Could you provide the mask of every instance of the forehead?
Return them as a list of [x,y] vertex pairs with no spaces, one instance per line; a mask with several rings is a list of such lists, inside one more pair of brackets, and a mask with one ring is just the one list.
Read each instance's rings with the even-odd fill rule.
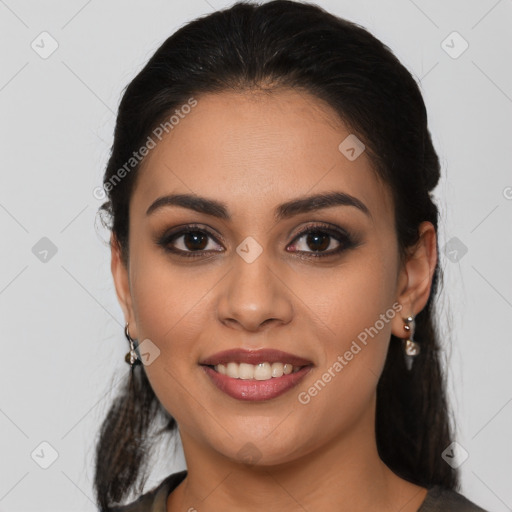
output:
[[320,100],[306,93],[287,89],[270,92],[224,92],[196,97],[197,105],[186,114],[174,118],[174,124],[145,158],[140,169],[132,199],[132,207],[145,210],[159,196],[174,193],[189,193],[221,200],[227,204],[234,217],[250,216],[260,210],[273,210],[276,205],[298,197],[329,191],[341,191],[355,196],[366,204],[375,219],[392,216],[392,204],[389,192],[376,176],[369,158],[364,151],[355,159],[350,159],[338,148],[345,139],[353,136],[333,110]]

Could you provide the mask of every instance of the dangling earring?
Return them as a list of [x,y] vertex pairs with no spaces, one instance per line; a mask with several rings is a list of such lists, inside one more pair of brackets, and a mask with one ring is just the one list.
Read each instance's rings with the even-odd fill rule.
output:
[[128,327],[129,324],[127,323],[124,330],[126,339],[129,341],[130,346],[130,350],[125,357],[125,361],[129,364],[132,370],[136,365],[142,364],[136,353],[134,343],[134,339],[131,338],[129,334]]
[[408,371],[411,371],[413,362],[415,357],[420,353],[420,345],[413,339],[414,331],[414,319],[412,316],[408,316],[408,317],[404,319],[405,323],[404,326],[404,330],[409,334],[405,339],[402,339],[404,351],[405,363]]

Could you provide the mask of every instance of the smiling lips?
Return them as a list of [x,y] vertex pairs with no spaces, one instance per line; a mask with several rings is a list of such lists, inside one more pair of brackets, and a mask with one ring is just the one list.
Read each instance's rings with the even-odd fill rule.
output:
[[271,349],[251,350],[235,349],[220,352],[203,360],[200,364],[213,383],[222,391],[232,397],[240,400],[259,401],[272,399],[284,393],[296,385],[311,369],[313,365],[311,361],[280,351]]

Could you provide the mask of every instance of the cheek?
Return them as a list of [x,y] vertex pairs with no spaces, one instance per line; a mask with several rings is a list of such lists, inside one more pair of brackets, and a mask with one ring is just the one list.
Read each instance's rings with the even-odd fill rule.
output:
[[390,340],[392,320],[399,313],[400,305],[395,302],[396,282],[395,262],[393,256],[372,248],[360,253],[360,258],[354,259],[345,268],[341,267],[322,282],[317,282],[309,292],[311,297],[319,297],[316,302],[307,302],[310,310],[321,316],[323,328],[323,338],[318,340],[323,352],[321,362],[313,388],[300,389],[306,393],[301,403],[314,400],[319,408],[328,408],[330,404],[343,402],[342,411],[357,410],[367,405],[373,394],[384,365]]
[[197,302],[215,285],[215,277],[211,271],[208,275],[198,266],[184,264],[180,265],[152,242],[147,240],[148,234],[141,229],[140,235],[133,237],[139,241],[131,249],[130,256],[131,260],[130,271],[131,291],[138,329],[146,337],[153,335],[156,341],[171,341],[177,337],[172,335],[174,331],[190,321],[190,317],[197,313],[201,306]]
[[[213,325],[214,298],[222,282],[221,278],[226,270],[213,269],[206,266],[178,265],[153,248],[143,248],[141,244],[134,248],[131,269],[131,289],[138,336],[140,340],[149,339],[159,348],[159,356],[152,363],[144,368],[152,387],[160,401],[169,413],[183,422],[192,414],[190,410],[197,403],[198,395],[195,382],[201,369],[198,365],[199,358],[204,357],[205,346],[209,343],[208,335]],[[191,401],[190,394],[183,393],[185,388],[196,399]]]
[[[354,421],[371,402],[385,360],[391,328],[390,322],[395,290],[396,268],[392,254],[370,245],[332,270],[304,266],[294,268],[284,265],[280,277],[289,287],[276,286],[293,305],[295,313],[289,326],[290,334],[310,341],[300,349],[317,358],[318,366],[315,370],[315,377],[295,392],[294,406],[309,418],[307,431],[325,428],[326,422],[332,425],[332,436],[342,424]],[[197,362],[209,342],[206,332],[219,332],[219,323],[215,316],[216,305],[229,282],[229,276],[223,280],[226,267],[175,265],[153,250],[146,249],[145,254],[134,255],[131,270],[132,295],[139,339],[149,338],[160,349],[160,356],[145,369],[156,395],[167,411],[183,425],[196,429],[197,402],[203,403],[202,391],[196,379],[198,369]]]
[[138,332],[140,336],[151,339],[154,343],[158,345],[161,351],[181,358],[182,352],[187,356],[183,359],[193,359],[195,346],[192,342],[204,331],[208,309],[209,293],[215,286],[218,279],[216,274],[199,275],[197,271],[176,267],[158,261],[151,262],[149,257],[146,262],[137,269],[139,275],[132,286],[132,293]]
[[199,396],[194,384],[199,368],[197,364],[200,355],[197,340],[204,336],[208,296],[207,291],[217,282],[212,278],[200,278],[191,271],[181,269],[148,257],[136,270],[138,276],[131,287],[139,339],[149,339],[159,348],[159,356],[150,364],[143,368],[158,399],[165,409],[182,425],[188,425],[190,419],[195,417],[194,407],[197,406]]
[[368,261],[362,262],[360,266],[352,268],[351,272],[337,277],[333,275],[329,280],[330,286],[336,291],[322,295],[322,306],[316,311],[323,311],[323,318],[329,329],[324,329],[325,337],[317,341],[323,345],[322,361],[315,372],[315,376],[297,391],[297,398],[303,413],[308,416],[309,427],[313,430],[320,429],[325,437],[336,436],[345,424],[347,428],[371,409],[375,396],[375,392],[386,358],[391,332],[391,321],[398,313],[394,307],[393,284],[394,275],[385,262],[375,260],[371,266]]
[[[307,298],[307,304],[311,312],[320,317],[337,351],[349,347],[352,340],[359,339],[364,342],[365,333],[372,332],[367,335],[369,339],[377,338],[388,339],[391,331],[391,319],[397,313],[392,308],[396,295],[396,273],[393,258],[372,248],[362,252],[348,262],[317,280],[303,276],[300,294]],[[373,326],[379,331],[377,334]]]

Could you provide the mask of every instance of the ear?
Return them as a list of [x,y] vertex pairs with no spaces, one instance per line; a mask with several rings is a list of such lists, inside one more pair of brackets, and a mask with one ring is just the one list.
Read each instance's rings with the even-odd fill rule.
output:
[[128,269],[122,257],[122,253],[120,245],[114,234],[112,234],[110,242],[111,250],[111,270],[115,286],[117,297],[124,314],[125,322],[129,324],[129,333],[132,338],[137,339],[137,330],[132,302]]
[[409,250],[407,258],[400,271],[397,290],[397,301],[402,307],[400,314],[395,316],[392,321],[392,334],[400,338],[404,338],[406,334],[403,319],[409,316],[415,317],[425,306],[430,295],[433,276],[437,262],[437,240],[435,228],[431,222],[425,221],[419,225],[419,241]]

